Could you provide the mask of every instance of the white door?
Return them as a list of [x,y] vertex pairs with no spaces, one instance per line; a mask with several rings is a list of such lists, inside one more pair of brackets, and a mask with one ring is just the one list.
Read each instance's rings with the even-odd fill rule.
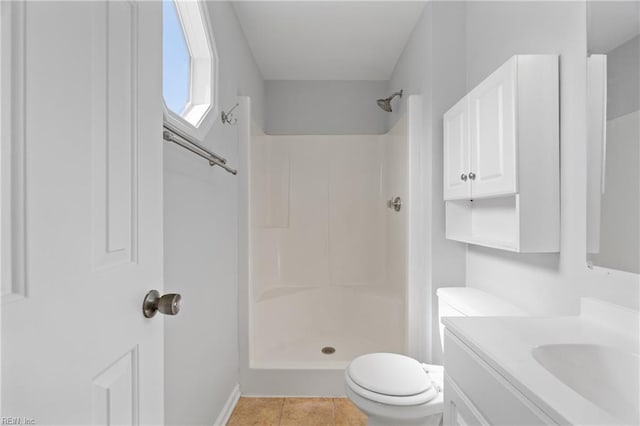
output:
[[471,197],[471,185],[468,177],[470,169],[470,162],[468,132],[468,99],[466,96],[444,114],[443,119],[444,143],[444,187],[443,191],[445,200],[459,199],[467,199]]
[[[2,224],[2,293],[2,416],[25,417],[41,424],[163,424],[163,318],[144,319],[140,308],[145,295],[152,287],[162,291],[162,181],[161,4],[157,2],[80,2],[2,2],[2,83],[11,80],[11,99],[2,91]],[[10,56],[5,49],[8,37],[14,50]]]
[[473,198],[512,194],[517,193],[516,158],[516,107],[515,92],[517,59],[514,57],[496,71],[479,85],[469,94],[470,112],[471,181]]

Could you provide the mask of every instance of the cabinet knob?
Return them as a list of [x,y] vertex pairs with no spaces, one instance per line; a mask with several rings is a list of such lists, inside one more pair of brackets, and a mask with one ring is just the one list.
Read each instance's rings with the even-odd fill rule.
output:
[[473,172],[470,172],[469,175],[469,179],[471,180],[475,180],[476,176],[477,175]]
[[460,179],[463,181],[467,181],[467,175],[463,173],[462,175],[461,173]]

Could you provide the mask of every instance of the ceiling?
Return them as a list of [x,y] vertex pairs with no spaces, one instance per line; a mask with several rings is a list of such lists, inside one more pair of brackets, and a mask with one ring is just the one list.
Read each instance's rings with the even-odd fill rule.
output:
[[618,46],[640,34],[640,2],[634,1],[594,1],[588,3],[589,9],[589,17],[588,40],[590,53],[607,53]]
[[424,2],[418,1],[234,1],[233,6],[257,63],[265,80],[388,80],[399,57],[424,7]]

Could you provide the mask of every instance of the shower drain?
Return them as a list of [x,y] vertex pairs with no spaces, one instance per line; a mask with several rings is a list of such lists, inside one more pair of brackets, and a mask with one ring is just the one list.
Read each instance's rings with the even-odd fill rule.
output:
[[323,347],[321,350],[322,353],[325,354],[329,355],[335,353],[336,349],[335,348],[330,346],[325,346],[327,347]]

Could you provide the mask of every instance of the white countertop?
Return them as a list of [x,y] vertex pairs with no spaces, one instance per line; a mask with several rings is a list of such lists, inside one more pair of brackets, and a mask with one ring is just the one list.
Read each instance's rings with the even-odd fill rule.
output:
[[[467,344],[471,349],[556,422],[575,424],[621,424],[621,421],[586,399],[558,379],[535,360],[530,350],[540,345],[573,343],[607,345],[638,354],[638,319],[636,311],[630,315],[624,312],[622,316],[623,324],[612,324],[621,319],[619,312],[609,316],[603,313],[602,306],[589,299],[583,299],[582,316],[562,317],[451,317],[442,319],[448,330]],[[594,377],[607,373],[600,371],[589,371]],[[585,309],[585,303],[592,304]]]

